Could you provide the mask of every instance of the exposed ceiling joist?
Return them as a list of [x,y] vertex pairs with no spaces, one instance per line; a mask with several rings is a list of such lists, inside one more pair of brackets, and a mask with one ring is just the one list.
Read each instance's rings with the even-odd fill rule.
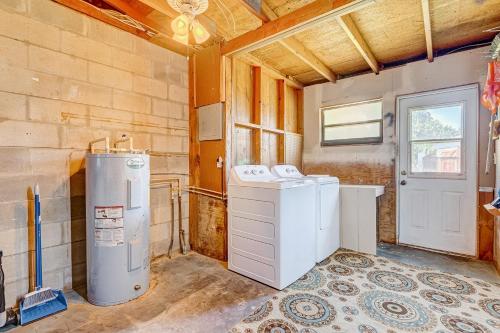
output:
[[[293,37],[289,37],[278,41],[279,43],[290,51],[294,54],[300,59],[307,64],[317,72],[331,82],[336,82],[336,74],[299,41]],[[278,16],[268,5],[264,0],[262,2],[262,10],[264,14],[272,20],[276,20]]]
[[72,9],[80,12],[101,21],[136,35],[145,39],[150,39],[150,36],[146,32],[126,24],[106,14],[100,9],[82,0],[52,0],[58,3]]
[[424,27],[426,44],[427,52],[427,57],[429,62],[432,62],[434,58],[433,51],[432,37],[431,22],[430,13],[429,0],[421,0],[422,6],[422,10]]
[[311,26],[332,18],[352,12],[374,2],[374,0],[317,0],[275,20],[264,24],[255,30],[248,32],[225,43],[222,47],[222,55],[230,55],[242,52],[246,52],[257,49],[281,39],[288,37]]
[[380,69],[378,62],[373,54],[373,53],[360,32],[351,16],[348,14],[346,15],[337,17],[337,21],[342,28],[346,33],[358,51],[368,64],[374,73],[378,74]]
[[263,70],[268,73],[273,77],[277,79],[285,79],[288,84],[293,87],[298,88],[303,88],[304,84],[300,81],[289,75],[283,73],[275,69],[264,61],[249,53],[243,55],[242,59],[250,63],[251,65],[263,67]]
[[115,0],[103,0],[108,4],[120,10],[130,17],[144,25],[155,30],[161,34],[172,45],[172,49],[177,52],[182,51],[186,52],[186,45],[183,44],[177,41],[172,38],[172,32],[166,27],[152,20],[147,17],[154,9],[142,3],[137,1]]
[[[260,19],[263,23],[266,23],[270,21],[270,17],[263,12],[262,7],[264,0],[238,0],[248,11],[256,17]],[[257,3],[260,2],[260,4]]]

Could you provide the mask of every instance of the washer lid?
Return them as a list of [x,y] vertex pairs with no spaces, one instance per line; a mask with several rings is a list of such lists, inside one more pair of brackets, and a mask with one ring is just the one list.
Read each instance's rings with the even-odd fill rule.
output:
[[331,176],[327,175],[308,175],[303,178],[311,180],[317,183],[323,183],[321,184],[330,183],[339,183],[339,179],[336,177]]
[[267,166],[259,165],[242,165],[233,167],[228,185],[247,187],[279,189],[290,188],[313,184],[313,180],[301,179],[294,179],[278,177],[270,172]]

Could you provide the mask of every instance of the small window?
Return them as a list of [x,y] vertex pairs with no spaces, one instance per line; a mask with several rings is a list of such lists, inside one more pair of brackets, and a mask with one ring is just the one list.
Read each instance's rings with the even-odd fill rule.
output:
[[364,102],[342,105],[325,107],[321,109],[322,113],[322,146],[335,145],[366,144],[377,143],[381,143],[383,140],[382,100],[373,100]]
[[459,176],[463,174],[464,163],[463,130],[463,104],[451,104],[438,106],[422,108],[409,108],[409,123],[410,127],[409,136],[410,153],[409,156],[412,175],[422,174],[433,174],[454,175]]

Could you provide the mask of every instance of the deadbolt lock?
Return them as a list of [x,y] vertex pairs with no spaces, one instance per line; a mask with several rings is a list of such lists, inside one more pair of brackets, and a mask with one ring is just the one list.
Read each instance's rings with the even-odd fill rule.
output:
[[407,175],[407,172],[404,170],[402,170],[401,173],[401,175]]

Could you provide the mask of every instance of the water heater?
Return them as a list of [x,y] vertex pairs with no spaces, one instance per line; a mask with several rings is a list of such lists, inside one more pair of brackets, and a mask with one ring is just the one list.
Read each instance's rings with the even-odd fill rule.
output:
[[87,246],[87,291],[88,301],[95,305],[105,306],[123,303],[138,297],[146,292],[149,286],[149,245],[150,201],[149,197],[150,169],[149,156],[144,153],[135,152],[132,148],[128,150],[122,149],[109,149],[109,140],[106,138],[106,148],[103,153],[96,153],[92,148],[86,157],[86,224]]

